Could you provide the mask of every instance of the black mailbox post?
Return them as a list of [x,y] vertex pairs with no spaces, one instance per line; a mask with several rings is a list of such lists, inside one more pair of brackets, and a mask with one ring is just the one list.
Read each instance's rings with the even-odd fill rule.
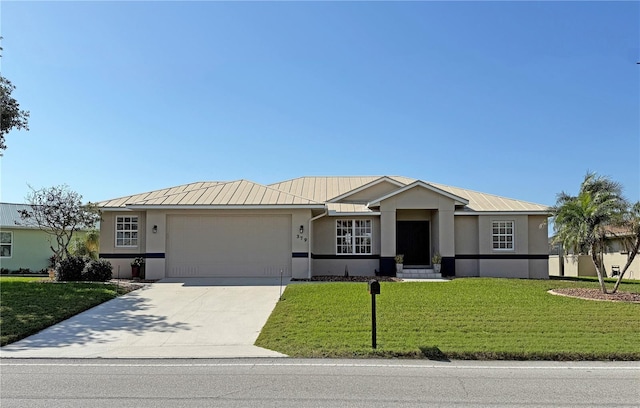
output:
[[369,293],[371,294],[372,304],[372,348],[375,349],[377,348],[376,333],[376,303],[375,296],[380,294],[380,283],[375,279],[368,282]]

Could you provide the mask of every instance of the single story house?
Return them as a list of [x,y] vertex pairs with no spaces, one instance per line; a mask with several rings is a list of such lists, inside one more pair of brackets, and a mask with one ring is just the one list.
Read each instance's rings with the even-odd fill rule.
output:
[[303,279],[318,275],[343,275],[347,270],[350,275],[395,275],[394,256],[404,254],[404,266],[415,271],[432,271],[432,255],[437,252],[442,255],[442,274],[450,276],[485,276],[548,279],[547,218],[550,214],[547,206],[404,177],[388,176],[363,177],[305,177],[264,185],[245,180],[226,182],[199,182],[98,202],[102,211],[100,255],[113,263],[115,277],[131,277],[130,262],[137,257],[146,258],[146,279],[161,279],[167,277],[271,277],[282,276]]
[[53,254],[50,248],[51,244],[49,235],[45,232],[32,225],[24,225],[20,218],[19,211],[31,208],[27,204],[0,203],[0,267],[5,270],[14,271],[21,269],[28,269],[35,273],[43,271],[49,266],[49,259]]

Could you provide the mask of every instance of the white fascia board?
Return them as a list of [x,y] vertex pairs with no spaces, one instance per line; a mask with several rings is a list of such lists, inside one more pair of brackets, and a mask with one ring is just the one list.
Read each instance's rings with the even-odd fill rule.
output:
[[126,209],[133,210],[201,210],[199,209],[206,210],[214,209],[221,210],[225,210],[233,209],[231,210],[266,209],[270,210],[279,209],[324,209],[326,208],[324,204],[303,205],[297,205],[293,204],[289,205],[137,205],[128,205]]
[[343,212],[329,211],[327,216],[378,216],[382,214],[379,212]]
[[132,211],[131,208],[122,206],[123,207],[98,207],[99,210],[103,212],[107,212],[126,211]]
[[468,216],[491,215],[543,215],[552,216],[551,212],[545,211],[455,211],[454,215]]
[[419,186],[454,200],[456,205],[466,205],[470,202],[464,198],[450,193],[433,186],[422,181],[419,180],[417,181],[377,199],[367,204],[368,207],[374,206],[379,206],[381,202],[389,198]]
[[401,183],[386,176],[384,176],[373,181],[363,185],[355,189],[342,194],[327,201],[329,203],[336,203],[345,198],[364,190],[386,181],[399,187],[406,186]]

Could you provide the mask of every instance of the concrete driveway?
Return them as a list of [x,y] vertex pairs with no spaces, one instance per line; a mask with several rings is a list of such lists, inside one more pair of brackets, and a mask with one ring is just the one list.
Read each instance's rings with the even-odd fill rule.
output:
[[280,294],[280,279],[244,279],[224,278],[194,279],[166,279],[107,302],[84,312],[34,335],[1,348],[0,357],[26,358],[202,358],[251,357],[286,357],[280,353],[254,346],[259,333],[276,304]]

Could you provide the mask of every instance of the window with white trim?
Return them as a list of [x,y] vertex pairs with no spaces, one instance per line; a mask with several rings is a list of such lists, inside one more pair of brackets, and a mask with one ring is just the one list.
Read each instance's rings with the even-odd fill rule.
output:
[[495,250],[514,250],[514,221],[492,221],[492,248]]
[[13,233],[9,232],[2,231],[4,232],[0,232],[0,257],[4,258],[8,258],[12,257]]
[[134,247],[138,246],[138,216],[116,216],[116,247]]
[[336,254],[372,254],[372,220],[350,219],[336,219],[336,235],[337,239]]

